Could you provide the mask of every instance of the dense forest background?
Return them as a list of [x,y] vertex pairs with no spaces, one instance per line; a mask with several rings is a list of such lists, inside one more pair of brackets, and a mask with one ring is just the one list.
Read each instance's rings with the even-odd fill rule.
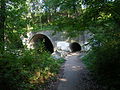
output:
[[[45,30],[65,31],[69,37],[73,37],[77,36],[81,33],[79,32],[88,31],[93,34],[92,38],[89,41],[91,48],[87,55],[83,59],[86,64],[91,71],[96,77],[99,81],[101,83],[108,86],[108,90],[120,90],[120,57],[119,59],[120,51],[120,0],[1,0],[0,5],[0,70],[1,68],[0,75],[0,87],[4,89],[8,87],[12,89],[33,88],[38,88],[38,83],[43,85],[39,88],[44,88],[44,81],[57,73],[59,69],[61,63],[51,58],[49,52],[44,52],[40,54],[37,54],[36,50],[30,50],[26,49],[26,46],[23,46],[20,37],[22,35],[26,36],[26,32],[32,31]],[[53,68],[57,66],[59,68]]]

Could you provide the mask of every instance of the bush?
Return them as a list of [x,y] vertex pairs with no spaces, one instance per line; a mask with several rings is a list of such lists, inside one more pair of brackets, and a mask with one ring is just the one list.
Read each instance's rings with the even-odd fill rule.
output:
[[6,89],[15,90],[22,90],[36,89],[42,87],[43,84],[47,83],[48,80],[53,77],[57,74],[60,67],[60,63],[62,63],[63,59],[61,62],[58,60],[54,60],[56,59],[51,58],[51,56],[48,52],[44,52],[40,54],[37,53],[36,50],[24,50],[17,53],[12,53],[15,51],[5,51],[3,55],[0,58],[0,76],[0,88],[3,90],[8,90]]
[[102,46],[97,47],[93,47],[92,51],[89,52],[83,59],[88,68],[96,75],[93,76],[97,76],[96,77],[99,81],[100,82],[102,83],[100,84],[106,85],[109,89],[107,90],[118,90],[120,89],[119,85],[120,87],[120,81],[119,83],[120,79],[120,59],[119,55],[120,51],[120,45],[118,41],[118,43],[114,43],[110,42],[113,44],[108,43]]

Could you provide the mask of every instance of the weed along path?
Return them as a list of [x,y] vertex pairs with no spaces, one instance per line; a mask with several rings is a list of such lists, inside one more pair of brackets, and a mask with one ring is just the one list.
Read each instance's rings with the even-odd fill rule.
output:
[[64,65],[64,68],[63,75],[60,79],[59,77],[59,83],[57,89],[58,90],[103,90],[100,86],[95,83],[95,81],[93,81],[90,77],[89,71],[87,70],[85,66],[80,59],[82,56],[82,55],[76,53],[72,53],[74,54],[69,55],[66,57],[66,61]]

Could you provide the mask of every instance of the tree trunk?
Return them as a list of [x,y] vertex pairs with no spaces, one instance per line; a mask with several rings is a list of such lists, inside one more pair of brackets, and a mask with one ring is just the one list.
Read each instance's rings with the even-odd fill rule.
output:
[[0,16],[0,53],[3,54],[4,50],[4,36],[5,22],[5,0],[1,0],[0,5],[0,13],[1,11]]

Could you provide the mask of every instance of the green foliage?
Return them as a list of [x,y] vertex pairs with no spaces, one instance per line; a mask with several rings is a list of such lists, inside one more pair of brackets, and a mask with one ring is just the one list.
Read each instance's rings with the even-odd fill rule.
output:
[[0,75],[0,87],[2,90],[9,89],[13,89],[17,90],[22,89],[26,90],[31,89],[36,89],[41,87],[46,88],[42,86],[42,85],[46,83],[47,85],[48,80],[53,77],[58,73],[60,66],[63,60],[61,62],[58,60],[54,60],[56,59],[51,58],[50,54],[46,52],[41,52],[43,53],[39,54],[34,50],[25,50],[17,52],[20,54],[16,54],[14,50],[14,52],[8,51],[4,52],[4,54],[0,59],[0,70],[1,68]]
[[118,5],[120,2],[116,0],[117,1],[111,2],[107,1],[105,2],[104,0],[102,1],[96,1],[98,0],[93,1],[87,0],[90,2],[87,2],[88,6],[84,15],[83,16],[84,18],[87,17],[85,21],[86,23],[87,28],[94,34],[92,40],[91,38],[90,43],[92,47],[91,49],[92,49],[83,59],[85,63],[88,67],[94,74],[94,75],[98,80],[101,84],[105,85],[108,87],[107,90],[118,90],[120,89],[119,85],[120,85],[119,79],[120,81],[120,60],[119,56],[120,46],[120,40],[119,42],[120,37],[119,32],[120,34],[119,23],[120,19],[119,16],[120,16],[118,12],[119,11],[118,8],[119,8]]
[[[41,54],[40,55],[35,51],[20,49],[22,46],[20,38],[20,35],[28,31],[36,31],[46,29],[48,30],[51,29],[59,31],[66,31],[69,37],[74,37],[78,35],[85,30],[89,31],[93,34],[93,38],[90,40],[90,44],[92,47],[90,53],[85,57],[85,61],[89,67],[94,73],[102,82],[110,87],[119,88],[120,68],[119,66],[120,62],[119,54],[120,48],[120,9],[119,4],[120,6],[120,0],[43,0],[43,5],[37,0],[2,0],[2,7],[0,15],[3,17],[2,19],[0,31],[2,32],[0,36],[2,41],[0,45],[3,48],[4,44],[6,49],[3,55],[3,51],[0,47],[0,62],[1,60],[0,66],[1,70],[0,73],[1,87],[11,87],[11,89],[17,89],[15,88],[22,89],[32,89],[39,83],[45,83],[45,80],[55,75],[52,73],[57,73],[60,65],[58,62],[51,58],[49,54],[40,50]],[[5,38],[5,43],[3,42]]]
[[[0,36],[2,41],[0,43],[0,86],[1,90],[9,90],[7,89],[14,90],[25,90],[45,88],[44,85],[48,83],[50,79],[54,78],[58,72],[61,64],[63,61],[62,59],[61,61],[53,59],[49,53],[45,50],[44,49],[44,45],[40,44],[41,45],[39,48],[40,53],[39,55],[37,50],[29,50],[24,47],[20,38],[20,36],[24,34],[29,31],[35,31],[42,30],[42,22],[45,27],[44,29],[47,28],[51,28],[46,25],[46,21],[44,21],[44,15],[43,17],[40,10],[42,9],[38,6],[40,5],[40,1],[39,3],[38,0],[2,0],[0,4],[2,6],[0,10],[0,16],[2,16],[0,19]],[[36,3],[39,4],[39,5],[35,5]],[[2,23],[1,21],[2,19]],[[4,51],[3,49],[4,47]]]
[[[57,7],[59,7],[59,10],[53,14],[52,15],[52,11],[53,9],[55,4],[53,0],[53,3],[52,0],[48,0],[52,2],[52,7],[51,9],[51,4],[46,4],[46,6],[48,6],[51,11],[52,17],[51,25],[55,27],[53,28],[58,31],[65,31],[67,32],[69,36],[73,37],[79,35],[81,31],[82,31],[86,30],[91,32],[93,35],[90,41],[91,49],[90,53],[85,57],[85,62],[89,67],[96,75],[97,77],[101,79],[103,84],[108,85],[108,87],[112,90],[112,86],[113,87],[119,90],[118,87],[120,85],[119,80],[120,76],[120,66],[119,68],[120,60],[119,55],[120,45],[120,41],[119,43],[120,37],[120,15],[119,10],[120,12],[120,6],[119,8],[120,1],[118,0],[110,1],[112,0],[70,0],[58,1],[59,3]],[[84,6],[84,8],[81,7]],[[114,82],[111,81],[113,80]]]
[[[108,85],[109,88],[110,86],[109,90],[112,90],[112,87],[118,89],[120,84],[119,82],[120,74],[120,66],[119,68],[120,60],[119,56],[120,46],[120,10],[119,3],[120,5],[120,0],[64,0],[60,1],[58,0],[57,3],[57,7],[56,4],[55,6],[56,2],[52,1],[53,0],[48,0],[48,2],[45,2],[45,4],[49,11],[50,12],[47,12],[52,14],[52,19],[49,24],[55,27],[52,29],[59,31],[65,31],[69,34],[67,35],[73,37],[80,34],[80,32],[85,30],[89,31],[93,34],[91,39],[90,40],[91,50],[86,57],[85,62],[89,67],[96,75],[97,77],[101,79],[103,84]],[[55,12],[53,8],[57,9],[58,8],[60,9]],[[81,7],[85,6],[84,7],[84,8]],[[113,80],[114,82],[111,81]],[[54,11],[54,15],[53,13]]]
[[120,86],[119,88],[120,82],[119,84],[120,76],[120,59],[119,55],[120,51],[120,41],[119,44],[112,43],[112,45],[108,44],[103,46],[98,47],[94,47],[92,51],[87,54],[89,55],[86,55],[83,59],[88,68],[96,75],[94,75],[99,81],[99,83],[100,81],[102,85],[103,84],[109,87],[109,90],[111,90],[111,88],[115,87],[113,88],[117,88],[114,90],[119,90]]

